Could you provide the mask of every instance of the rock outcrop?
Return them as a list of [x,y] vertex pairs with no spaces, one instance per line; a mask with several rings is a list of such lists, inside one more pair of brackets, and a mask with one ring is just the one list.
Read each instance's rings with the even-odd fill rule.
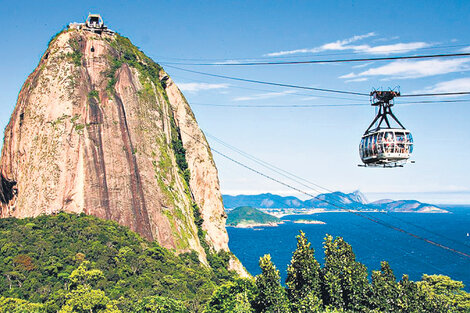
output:
[[[225,227],[225,218],[216,167],[206,140],[185,98],[164,70],[141,52],[127,38],[114,34],[97,34],[83,30],[71,29],[62,32],[51,41],[38,66],[26,81],[19,94],[18,101],[6,130],[0,165],[0,217],[22,217],[52,214],[61,211],[89,214],[119,222],[144,236],[178,252],[196,250],[205,262],[205,250],[201,241],[205,240],[213,251],[228,250],[228,237]],[[203,220],[200,230],[195,220],[200,216]],[[235,259],[230,262],[241,269],[239,262]]]

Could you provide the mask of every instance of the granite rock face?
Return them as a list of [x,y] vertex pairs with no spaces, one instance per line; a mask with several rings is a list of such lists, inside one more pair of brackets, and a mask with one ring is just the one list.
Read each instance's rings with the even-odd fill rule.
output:
[[[88,214],[115,221],[130,228],[150,240],[155,240],[165,247],[179,252],[198,251],[202,262],[206,260],[194,216],[198,212],[203,219],[202,228],[205,239],[213,251],[228,250],[228,237],[225,227],[225,214],[220,191],[217,170],[203,132],[199,128],[191,109],[181,92],[164,70],[131,44],[129,40],[116,34],[97,34],[83,30],[70,30],[62,32],[51,41],[38,66],[26,81],[20,92],[16,106],[6,129],[0,164],[0,217],[26,217],[63,211]],[[243,268],[235,258],[233,268]]]

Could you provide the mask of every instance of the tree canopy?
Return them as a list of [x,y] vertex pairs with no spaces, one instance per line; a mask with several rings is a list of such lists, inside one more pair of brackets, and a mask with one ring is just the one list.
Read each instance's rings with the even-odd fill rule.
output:
[[[75,311],[80,312],[78,299],[87,299],[86,304],[91,306],[94,300],[98,301],[96,305],[102,310],[112,301],[118,301],[120,309],[126,312],[135,312],[136,299],[147,299],[147,306],[162,302],[160,296],[182,304],[186,307],[201,310],[219,284],[226,282],[233,274],[228,275],[227,270],[214,270],[200,263],[195,251],[178,256],[154,242],[150,242],[130,230],[111,221],[102,220],[92,216],[61,213],[54,216],[41,216],[34,218],[18,219],[14,218],[0,219],[0,294],[5,303],[16,302],[22,306],[28,306],[18,299],[33,303],[45,304],[47,312],[57,312],[65,302]],[[218,264],[221,268],[227,264]]]

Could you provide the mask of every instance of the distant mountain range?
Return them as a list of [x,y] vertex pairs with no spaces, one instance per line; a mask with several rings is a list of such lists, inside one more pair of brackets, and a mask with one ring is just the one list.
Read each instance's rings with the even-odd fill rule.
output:
[[223,200],[225,208],[229,209],[244,206],[250,206],[255,208],[268,209],[276,208],[277,209],[304,209],[313,209],[315,208],[329,210],[337,210],[346,208],[352,210],[377,210],[393,212],[437,213],[447,213],[449,212],[437,206],[420,202],[415,200],[401,200],[397,201],[388,199],[380,200],[370,203],[360,191],[355,191],[351,193],[345,193],[337,191],[337,192],[321,194],[313,198],[304,201],[292,196],[285,197],[269,193],[254,195],[239,195],[235,196],[227,195],[223,195]]

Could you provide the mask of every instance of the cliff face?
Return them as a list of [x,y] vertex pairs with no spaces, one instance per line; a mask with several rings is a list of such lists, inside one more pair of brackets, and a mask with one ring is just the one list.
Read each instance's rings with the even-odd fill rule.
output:
[[228,250],[228,238],[225,228],[225,216],[216,168],[206,141],[187,102],[180,91],[160,66],[148,58],[123,36],[106,34],[99,35],[83,30],[66,30],[53,39],[35,71],[29,76],[19,94],[18,101],[6,130],[0,165],[0,217],[25,217],[62,211],[88,214],[117,221],[151,240],[157,240],[161,245],[179,252],[195,250],[206,260],[194,216],[201,215],[203,236],[214,251]]

